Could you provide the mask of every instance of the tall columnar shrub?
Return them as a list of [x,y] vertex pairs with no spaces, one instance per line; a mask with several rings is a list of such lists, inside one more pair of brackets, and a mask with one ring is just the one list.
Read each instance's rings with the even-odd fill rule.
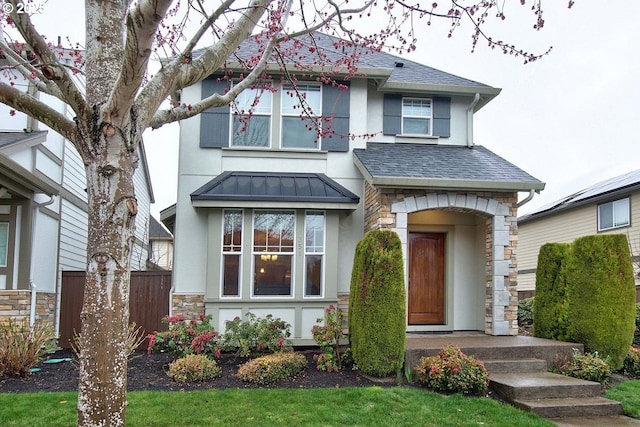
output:
[[363,373],[381,377],[396,372],[402,368],[404,358],[406,318],[404,277],[401,244],[398,234],[389,230],[374,230],[366,234],[357,245],[353,266],[350,291],[349,312],[349,338],[354,362]]
[[541,247],[539,252],[536,273],[536,292],[533,307],[533,316],[534,320],[533,329],[534,336],[544,338],[563,340],[568,339],[568,321],[567,316],[568,310],[566,277],[565,272],[565,260],[570,251],[571,245],[560,243],[547,243]]
[[633,340],[635,325],[635,287],[629,246],[625,234],[587,236],[577,239],[573,244],[571,256],[567,260],[567,277],[569,304],[569,328],[570,340],[583,343],[587,351],[600,353],[604,357],[608,357],[612,370],[619,370]]

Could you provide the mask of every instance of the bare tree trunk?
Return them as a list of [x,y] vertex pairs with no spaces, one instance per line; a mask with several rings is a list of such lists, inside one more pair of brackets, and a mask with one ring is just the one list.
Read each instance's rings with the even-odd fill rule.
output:
[[108,126],[86,146],[101,147],[95,155],[95,162],[91,162],[86,166],[88,199],[89,205],[88,263],[82,315],[82,329],[80,347],[80,374],[78,404],[78,426],[124,426],[125,422],[127,375],[127,355],[125,346],[129,319],[129,289],[131,248],[134,237],[137,206],[134,192],[133,175],[137,166],[137,153],[126,139],[127,135]]

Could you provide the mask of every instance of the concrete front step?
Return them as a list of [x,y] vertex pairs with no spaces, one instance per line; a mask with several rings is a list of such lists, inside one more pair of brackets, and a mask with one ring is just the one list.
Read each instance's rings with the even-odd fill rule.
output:
[[500,359],[484,360],[482,361],[485,367],[490,374],[497,373],[521,373],[544,372],[547,370],[547,364],[545,360],[532,358],[523,358],[521,359]]
[[512,402],[516,400],[531,400],[561,398],[574,397],[578,398],[585,397],[597,397],[601,395],[601,387],[599,383],[569,377],[548,372],[534,372],[525,374],[513,373],[500,373],[490,374],[490,381],[489,388],[491,389],[507,401]]
[[516,407],[533,412],[545,418],[589,417],[601,417],[623,415],[621,403],[601,397],[589,397],[587,398],[561,398],[547,399],[525,400],[515,400],[511,403]]

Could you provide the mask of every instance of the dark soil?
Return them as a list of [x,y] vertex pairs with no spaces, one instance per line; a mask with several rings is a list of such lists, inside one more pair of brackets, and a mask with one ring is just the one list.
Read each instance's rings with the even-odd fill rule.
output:
[[[218,362],[222,370],[222,376],[214,380],[197,383],[183,384],[173,381],[166,373],[168,365],[176,358],[170,354],[155,352],[150,355],[141,351],[134,353],[130,358],[128,368],[128,391],[151,390],[163,390],[168,391],[239,388],[308,388],[383,385],[395,385],[395,380],[379,380],[366,377],[359,372],[347,368],[339,372],[318,371],[312,355],[316,352],[312,350],[300,350],[306,355],[308,362],[307,368],[298,376],[266,386],[260,386],[242,381],[235,376],[238,366],[247,361],[247,359],[224,353]],[[49,364],[41,362],[36,366],[40,371],[32,373],[28,378],[0,377],[0,393],[7,392],[72,391],[76,391],[78,387],[78,361],[73,352],[69,350],[61,350],[44,358],[44,360],[51,359],[71,358],[72,362],[64,362]]]

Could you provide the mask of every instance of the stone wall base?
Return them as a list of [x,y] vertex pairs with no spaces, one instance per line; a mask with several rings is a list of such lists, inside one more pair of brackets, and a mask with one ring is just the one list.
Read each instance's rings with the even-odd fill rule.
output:
[[[0,321],[10,319],[15,320],[29,318],[31,313],[31,290],[0,290]],[[37,292],[36,297],[36,322],[41,322],[53,326],[55,322],[56,293]]]
[[196,318],[200,315],[205,313],[204,294],[173,294],[172,299],[172,315],[183,315],[186,319]]

